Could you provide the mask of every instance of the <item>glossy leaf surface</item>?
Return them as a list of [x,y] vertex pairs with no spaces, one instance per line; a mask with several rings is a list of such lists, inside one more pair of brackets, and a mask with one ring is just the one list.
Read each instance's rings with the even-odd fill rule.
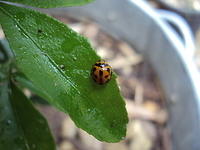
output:
[[126,135],[126,125],[128,121],[124,102],[120,94],[119,89],[116,83],[116,75],[114,75],[110,82],[104,85],[97,85],[91,78],[90,72],[93,64],[100,59],[90,45],[87,40],[73,31],[65,25],[52,18],[38,12],[18,7],[0,3],[0,22],[16,58],[17,66],[31,82],[33,86],[42,92],[40,95],[62,111],[68,113],[77,126],[83,129],[97,138],[97,139],[108,142],[118,142]]
[[11,2],[15,3],[22,4],[35,7],[44,8],[52,8],[59,7],[74,6],[78,6],[86,4],[94,0],[2,0],[5,1]]

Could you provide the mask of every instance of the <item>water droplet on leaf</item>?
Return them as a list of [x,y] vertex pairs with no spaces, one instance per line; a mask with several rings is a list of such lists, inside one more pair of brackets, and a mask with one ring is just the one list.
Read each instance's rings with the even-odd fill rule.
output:
[[13,122],[11,120],[7,120],[7,125],[9,125]]
[[63,69],[66,67],[64,65],[60,65],[60,68]]

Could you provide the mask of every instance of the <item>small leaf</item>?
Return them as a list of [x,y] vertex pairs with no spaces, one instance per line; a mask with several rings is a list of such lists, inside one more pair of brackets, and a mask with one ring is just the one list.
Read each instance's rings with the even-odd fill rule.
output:
[[32,149],[39,150],[56,150],[55,145],[51,134],[46,121],[40,113],[35,109],[34,108],[29,100],[13,85],[11,91],[8,85],[8,82],[4,81],[2,82],[1,80],[0,89],[0,149],[5,150],[34,150]]
[[128,120],[124,102],[120,94],[116,81],[116,75],[114,74],[110,82],[104,85],[97,85],[91,78],[90,73],[92,66],[99,58],[86,39],[76,33],[63,24],[50,17],[35,11],[27,9],[0,3],[0,22],[16,58],[17,65],[21,72],[30,80],[34,87],[39,89],[43,93],[43,97],[47,100],[62,111],[68,113],[77,126],[83,129],[97,138],[97,139],[108,142],[118,142],[126,135],[126,125]]
[[23,75],[25,74],[20,73],[16,73],[12,75],[14,79],[15,80],[20,83],[20,84],[22,87],[23,88],[28,88],[32,92],[46,99],[48,99],[48,96],[47,98],[43,91],[39,89],[40,88],[34,86],[32,82]]
[[44,8],[52,8],[59,7],[74,6],[78,6],[86,4],[91,2],[94,0],[2,0],[5,1],[12,2],[20,4],[22,4],[35,7]]
[[10,61],[10,60],[13,56],[12,51],[10,50],[8,42],[4,39],[0,39],[0,63],[4,63],[8,61]]

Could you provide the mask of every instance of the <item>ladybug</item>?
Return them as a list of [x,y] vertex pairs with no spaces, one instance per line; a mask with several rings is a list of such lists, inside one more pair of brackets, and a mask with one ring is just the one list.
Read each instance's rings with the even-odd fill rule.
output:
[[104,84],[108,82],[108,80],[109,82],[112,76],[112,69],[110,65],[104,60],[100,60],[96,62],[93,66],[91,71],[91,75],[94,81],[99,84]]

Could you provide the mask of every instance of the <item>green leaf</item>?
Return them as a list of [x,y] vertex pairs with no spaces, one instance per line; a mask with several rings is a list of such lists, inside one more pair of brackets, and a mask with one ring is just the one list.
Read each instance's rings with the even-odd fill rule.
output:
[[0,22],[16,58],[17,65],[21,72],[30,80],[34,87],[38,88],[43,93],[44,98],[48,100],[50,104],[54,105],[62,111],[68,113],[77,126],[83,129],[97,138],[97,139],[108,142],[119,142],[126,134],[126,125],[128,121],[127,114],[125,107],[125,103],[120,94],[119,89],[116,83],[116,75],[114,74],[110,82],[104,85],[98,85],[91,79],[90,72],[93,64],[100,59],[90,45],[87,40],[70,29],[65,25],[50,17],[35,11],[27,9],[0,3]]
[[5,1],[12,2],[20,4],[22,4],[35,7],[44,8],[52,8],[59,7],[74,6],[78,6],[86,4],[91,2],[94,0],[2,0]]
[[5,150],[34,150],[32,149],[39,150],[56,150],[55,145],[47,123],[43,116],[34,108],[29,100],[13,85],[12,84],[11,91],[7,81],[6,83],[5,81],[0,83],[0,89],[0,149]]
[[20,73],[16,73],[12,75],[15,81],[19,82],[22,87],[24,88],[28,88],[32,92],[46,99],[48,99],[48,96],[47,98],[43,91],[38,88],[34,86],[32,82],[23,75],[25,74]]
[[0,50],[1,48],[3,52],[4,50],[6,57],[11,58],[13,57],[13,55],[12,51],[9,46],[9,42],[8,44],[7,40],[3,39],[0,39]]
[[12,51],[10,50],[8,42],[4,39],[0,39],[0,63],[5,63],[9,61],[10,61],[13,56]]

